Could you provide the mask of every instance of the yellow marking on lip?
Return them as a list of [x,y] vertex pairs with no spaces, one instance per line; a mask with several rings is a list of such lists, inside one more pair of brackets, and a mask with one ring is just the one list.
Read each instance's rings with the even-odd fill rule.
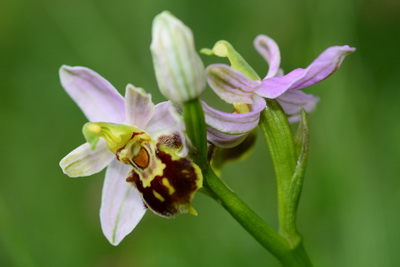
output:
[[160,194],[154,190],[152,191],[154,196],[162,202],[166,201],[165,200],[165,198]]
[[168,192],[170,196],[171,195],[175,192],[175,188],[170,184],[168,178],[164,177],[163,179],[162,177],[162,181],[161,179],[163,185],[168,188]]

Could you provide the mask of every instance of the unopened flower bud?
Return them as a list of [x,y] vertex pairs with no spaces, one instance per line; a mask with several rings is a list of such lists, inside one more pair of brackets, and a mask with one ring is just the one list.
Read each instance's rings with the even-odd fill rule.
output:
[[205,88],[206,84],[206,78],[204,66],[198,54],[195,49],[193,36],[191,30],[169,12],[165,11],[156,16],[153,22],[151,50],[158,85],[163,95],[168,99],[178,104],[182,104],[194,99],[198,98]]

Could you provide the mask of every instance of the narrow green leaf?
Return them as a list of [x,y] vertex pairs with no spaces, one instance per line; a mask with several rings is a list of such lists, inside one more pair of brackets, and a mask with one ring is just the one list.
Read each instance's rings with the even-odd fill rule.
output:
[[[297,209],[302,189],[307,162],[308,156],[309,132],[308,125],[308,121],[307,116],[305,111],[301,107],[301,119],[299,127],[296,135],[299,142],[298,144],[299,152],[296,167],[289,185],[287,208],[286,207],[287,217],[286,215],[287,221],[286,220],[287,227],[285,228],[293,229],[292,231],[296,232],[296,217]],[[300,240],[290,240],[296,242]],[[295,237],[296,233],[292,236]]]
[[307,115],[304,109],[301,106],[300,110],[301,110],[300,116],[301,114],[300,121],[300,122],[296,132],[294,136],[294,141],[296,156],[298,157],[300,154],[302,150],[304,145],[304,141],[308,141],[308,120]]
[[291,200],[289,189],[290,189],[291,181],[296,168],[296,160],[297,162],[294,143],[290,126],[286,116],[279,104],[276,100],[266,99],[267,105],[265,109],[261,114],[260,121],[260,125],[267,143],[273,163],[277,181],[278,207],[280,231],[282,235],[289,239],[291,235],[296,234],[292,224],[286,222],[291,221],[289,212],[287,209],[292,205],[287,205]]
[[260,125],[268,144],[277,177],[280,184],[288,186],[294,172],[296,164],[296,158],[293,139],[291,129],[286,116],[278,102],[272,99],[266,99],[267,105],[261,114],[260,119]]

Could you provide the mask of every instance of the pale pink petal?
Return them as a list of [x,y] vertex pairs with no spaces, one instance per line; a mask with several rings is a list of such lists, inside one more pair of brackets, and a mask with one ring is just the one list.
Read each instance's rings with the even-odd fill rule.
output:
[[283,69],[280,68],[277,72],[275,76],[273,77],[280,77],[284,75],[284,73]]
[[263,98],[255,96],[253,99],[254,104],[251,105],[251,112],[245,113],[228,113],[217,110],[209,106],[204,102],[202,102],[207,128],[207,139],[214,144],[221,147],[232,147],[238,145],[250,131],[254,129],[258,125],[260,113],[265,107],[265,101]]
[[149,122],[145,130],[152,138],[156,138],[159,134],[165,134],[175,132],[182,132],[184,125],[182,120],[177,113],[176,108],[171,102],[167,101],[168,102],[163,102],[156,105],[154,109],[154,115]]
[[236,146],[243,142],[243,140],[247,137],[248,133],[238,134],[229,134],[221,132],[220,131],[210,127],[207,127],[207,140],[211,143],[219,147],[227,148],[231,148]]
[[60,166],[65,174],[66,174],[70,177],[74,177],[89,176],[93,174],[97,173],[104,169],[111,161],[116,156],[110,152],[104,140],[100,140],[93,151],[91,148],[91,146],[88,142],[78,147],[71,152],[60,161]]
[[210,86],[219,97],[228,103],[232,104],[243,103],[248,104],[252,104],[252,96],[254,95],[253,91],[260,85],[260,81],[253,81],[245,75],[240,72],[235,70],[228,66],[223,64],[213,64],[206,69],[208,82]]
[[152,117],[154,113],[154,105],[151,98],[151,95],[147,93],[141,88],[137,88],[130,84],[128,84],[126,88],[125,99],[126,123],[141,129],[145,128]]
[[135,187],[126,181],[127,176],[132,167],[129,165],[124,164],[115,159],[110,164],[107,169],[103,189],[100,213],[100,219],[103,232],[106,237],[112,245],[118,245],[123,239],[127,235],[132,231],[139,222],[145,213],[146,209],[141,198],[140,194]]
[[346,45],[347,46],[335,46],[327,49],[305,69],[296,69],[289,73],[281,77],[268,78],[263,80],[261,85],[256,92],[259,95],[268,98],[275,98],[281,95],[288,90],[297,90],[317,83],[325,79],[334,73],[340,66],[345,56],[356,50]]
[[102,121],[107,122],[122,123],[125,121],[124,100],[117,90],[106,80],[98,74],[90,69],[83,67],[72,67],[63,65],[60,69],[60,75],[61,83],[65,90],[81,109],[89,121]]
[[281,59],[280,52],[279,48],[275,41],[269,37],[265,35],[258,35],[254,41],[254,45],[256,49],[264,58],[268,63],[269,65],[269,69],[267,74],[265,78],[275,77],[278,76],[280,69],[280,63]]
[[310,94],[307,94],[299,90],[295,91],[288,91],[276,99],[279,103],[284,111],[288,116],[290,122],[297,122],[300,118],[299,113],[300,115],[300,106],[308,113],[313,111],[317,103],[320,99],[317,97]]
[[183,121],[182,115],[178,113],[177,108],[175,105],[168,101],[157,104],[154,109],[154,115],[148,124],[145,130],[151,137],[155,140],[162,135],[178,134],[183,145],[182,149],[177,152],[181,157],[187,157],[188,149],[186,145],[186,137],[184,132],[185,130],[185,125]]

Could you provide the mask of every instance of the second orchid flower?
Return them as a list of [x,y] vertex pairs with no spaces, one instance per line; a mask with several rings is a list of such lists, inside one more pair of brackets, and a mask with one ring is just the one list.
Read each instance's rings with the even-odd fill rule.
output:
[[[306,68],[298,68],[285,75],[280,67],[280,51],[275,41],[264,35],[259,35],[255,40],[254,44],[258,52],[263,56],[270,66],[269,70],[264,79],[254,79],[248,76],[246,72],[234,65],[230,66],[223,64],[213,64],[206,69],[209,85],[220,98],[230,104],[247,104],[250,112],[240,113],[228,113],[219,111],[205,104],[206,120],[209,128],[208,133],[209,142],[221,147],[231,147],[238,144],[248,133],[257,126],[260,113],[265,106],[264,98],[275,99],[279,102],[285,112],[289,116],[289,120],[293,122],[299,120],[300,106],[308,112],[313,110],[319,98],[298,90],[322,81],[338,70],[345,56],[356,50],[348,46],[334,46],[327,49],[322,53]],[[236,51],[228,52],[233,49],[226,41],[220,41],[207,53],[227,57],[234,63],[234,57],[238,55]]]

